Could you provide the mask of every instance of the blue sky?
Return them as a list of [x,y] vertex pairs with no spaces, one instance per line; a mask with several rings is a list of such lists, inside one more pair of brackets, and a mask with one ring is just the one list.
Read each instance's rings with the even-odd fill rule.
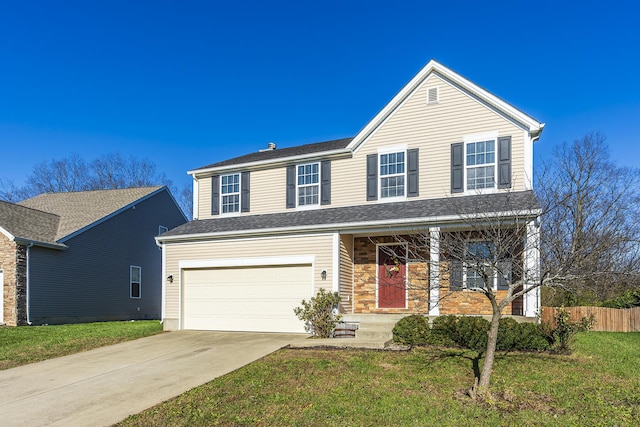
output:
[[605,133],[614,159],[624,166],[640,166],[640,24],[640,6],[627,2],[540,2],[311,1],[48,1],[11,0],[0,2],[0,178],[21,184],[36,163],[77,153],[88,160],[113,151],[154,161],[179,187],[190,181],[185,171],[266,147],[270,140],[282,147],[355,135],[432,57],[548,125],[534,148],[537,162],[549,156],[553,144],[574,140],[590,130]]

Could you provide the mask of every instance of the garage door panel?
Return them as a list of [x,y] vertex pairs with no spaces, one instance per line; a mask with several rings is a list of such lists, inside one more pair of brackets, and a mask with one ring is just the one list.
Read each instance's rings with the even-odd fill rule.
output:
[[295,266],[269,266],[234,268],[219,268],[184,270],[183,299],[183,328],[188,329],[275,332],[304,332],[304,324],[293,314],[293,308],[300,306],[301,299],[308,299],[312,293],[312,273],[311,265],[297,265]]

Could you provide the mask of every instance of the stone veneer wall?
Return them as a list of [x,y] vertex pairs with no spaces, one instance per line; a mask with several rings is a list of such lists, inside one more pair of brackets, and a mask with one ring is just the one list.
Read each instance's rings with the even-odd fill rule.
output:
[[4,280],[2,292],[3,302],[3,313],[4,323],[11,326],[25,325],[27,321],[26,316],[26,263],[27,251],[26,247],[22,245],[18,245],[4,236],[0,236],[0,269],[2,269],[4,274]]
[[[428,262],[410,262],[407,267],[408,275],[408,309],[382,309],[376,308],[376,243],[393,243],[397,241],[391,237],[354,238],[354,313],[428,313]],[[448,262],[440,261],[440,279],[441,283],[439,311],[441,315],[451,314],[460,315],[483,315],[493,313],[490,303],[485,296],[477,292],[465,290],[461,291],[449,292],[449,285]],[[503,298],[507,291],[496,291],[498,298]],[[511,314],[511,309],[509,305],[503,314]],[[428,251],[423,258],[428,259]]]

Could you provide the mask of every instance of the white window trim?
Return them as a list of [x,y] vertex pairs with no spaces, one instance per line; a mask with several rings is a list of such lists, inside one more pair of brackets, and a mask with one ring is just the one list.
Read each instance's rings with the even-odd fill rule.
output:
[[409,269],[408,256],[408,243],[396,242],[392,243],[377,243],[376,246],[376,297],[376,309],[386,310],[384,308],[380,308],[379,305],[379,255],[380,247],[385,246],[405,246],[405,267],[406,271],[405,278],[405,302],[403,308],[391,308],[388,310],[401,309],[408,309],[408,299],[409,295],[408,284]]
[[[233,172],[220,175],[219,182],[219,189],[218,187],[219,195],[219,208],[220,216],[239,216],[241,212],[242,208],[242,174],[239,172]],[[238,192],[222,194],[222,188],[223,184],[222,183],[224,176],[230,176],[233,175],[238,175]],[[223,203],[224,197],[234,195],[236,194],[238,195],[238,211],[234,212],[223,212]]]
[[[378,157],[377,162],[377,188],[378,193],[377,201],[384,203],[388,202],[407,201],[407,165],[408,161],[407,156],[407,145],[399,145],[397,146],[387,147],[378,149],[377,153]],[[404,155],[404,196],[387,197],[383,198],[382,195],[382,176],[380,172],[381,164],[381,155],[388,154],[398,153],[403,151]],[[402,174],[394,174],[393,176],[399,176]]]
[[[468,285],[467,274],[467,270],[475,271],[471,268],[467,267],[466,263],[463,261],[462,283],[463,285],[462,289],[472,291],[481,291],[485,288],[476,288],[478,287],[470,288]],[[465,243],[465,253],[469,252],[468,251],[468,245],[472,243],[493,243],[487,240],[477,239],[469,240]],[[497,287],[498,283],[496,270],[494,269],[492,273],[492,290],[497,291]],[[486,263],[490,265],[490,262]]]
[[[464,161],[463,176],[464,194],[468,195],[479,194],[490,194],[498,192],[497,184],[498,164],[498,132],[490,132],[486,133],[468,135],[464,137],[463,148],[463,163]],[[469,168],[483,167],[481,166],[467,166],[467,144],[472,143],[489,141],[494,140],[494,160],[493,164],[494,174],[494,187],[477,189],[468,189],[467,174]]]
[[[295,165],[295,172],[296,170],[295,181],[296,186],[295,189],[295,194],[296,210],[308,210],[317,209],[320,207],[322,194],[321,193],[322,173],[321,162],[307,162],[305,163],[300,163]],[[300,186],[298,183],[298,169],[300,166],[313,165],[318,164],[318,184],[308,184]],[[314,204],[299,205],[299,187],[311,187],[316,185],[318,189],[318,203]]]
[[[130,298],[133,299],[141,299],[142,295],[142,269],[140,266],[130,265]],[[132,294],[133,283],[137,283],[138,283],[139,287],[139,296],[135,297]],[[138,282],[134,282],[133,279],[133,271],[136,267],[139,271],[139,280]]]

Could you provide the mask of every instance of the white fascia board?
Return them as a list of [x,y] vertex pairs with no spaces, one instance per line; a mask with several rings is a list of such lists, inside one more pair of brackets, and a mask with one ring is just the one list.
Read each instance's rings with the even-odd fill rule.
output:
[[[272,235],[311,232],[345,232],[359,232],[396,229],[404,227],[420,227],[447,224],[458,224],[463,225],[469,222],[464,220],[470,215],[448,215],[442,216],[411,218],[383,222],[377,221],[366,221],[351,223],[319,224],[306,226],[286,227],[235,231],[192,234],[175,236],[157,237],[156,240],[167,243],[183,241],[189,241],[206,240],[214,238],[237,237],[246,237],[264,235]],[[540,208],[533,210],[526,210],[499,212],[488,214],[483,213],[480,219],[485,218],[487,223],[491,223],[491,218],[497,218],[520,217],[524,216],[531,217],[539,216],[541,212]]]
[[187,260],[183,260],[179,261],[178,265],[180,269],[204,268],[241,267],[248,267],[282,265],[300,265],[313,264],[315,261],[315,256],[311,255],[302,255],[300,256],[273,256],[263,257],[241,258],[227,258]]
[[65,250],[69,247],[67,245],[60,243],[56,243],[44,242],[23,238],[17,237],[13,240],[18,244],[25,245],[29,245],[43,247],[53,249],[61,250]]
[[405,101],[407,97],[417,89],[428,76],[434,72],[438,73],[481,99],[486,103],[499,110],[526,126],[534,139],[538,139],[545,125],[541,123],[494,95],[448,68],[432,59],[428,62],[426,66],[415,75],[396,95],[366,126],[360,130],[347,147],[354,150],[376,130],[388,117],[394,111]]
[[6,236],[10,241],[14,241],[15,240],[15,236],[14,236],[7,230],[2,227],[0,227],[0,233]]
[[222,173],[228,171],[233,171],[243,169],[258,169],[262,167],[274,167],[283,164],[304,161],[308,161],[314,159],[329,159],[335,157],[339,157],[352,154],[351,150],[347,148],[338,150],[324,151],[311,153],[294,156],[283,157],[274,159],[228,165],[223,166],[200,169],[191,170],[186,173],[194,177],[202,175],[217,173]]

